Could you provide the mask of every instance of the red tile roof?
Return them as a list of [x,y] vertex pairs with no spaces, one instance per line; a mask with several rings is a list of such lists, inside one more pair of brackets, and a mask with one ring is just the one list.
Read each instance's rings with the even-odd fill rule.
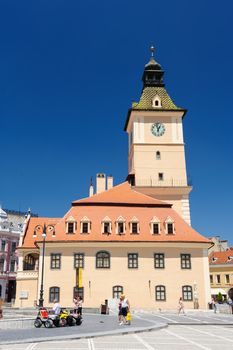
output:
[[[94,196],[73,202],[70,209],[62,219],[51,218],[31,218],[28,225],[25,236],[23,246],[26,247],[34,247],[36,241],[40,241],[43,239],[38,235],[35,239],[33,235],[36,224],[44,225],[55,224],[55,238],[49,232],[45,241],[54,242],[52,241],[69,242],[77,241],[96,242],[191,242],[211,244],[210,240],[202,236],[187,224],[171,207],[171,205],[132,190],[128,183],[124,183],[109,190]],[[77,223],[77,229],[75,234],[66,234],[66,221],[71,215]],[[112,231],[109,235],[101,233],[101,223],[107,215],[112,223]],[[88,235],[80,233],[80,222],[86,216],[91,222],[91,231]],[[156,235],[151,234],[150,229],[150,223],[153,217],[159,218],[161,233]],[[116,221],[120,216],[124,218],[126,223],[126,230],[125,234],[120,235],[116,233]],[[130,233],[130,226],[129,224],[134,216],[138,219],[140,231],[138,235]],[[169,217],[174,220],[175,234],[166,234],[166,229],[165,220]]]
[[225,251],[219,252],[212,252],[209,257],[209,261],[210,265],[219,265],[224,264],[233,265],[233,249],[230,249]]

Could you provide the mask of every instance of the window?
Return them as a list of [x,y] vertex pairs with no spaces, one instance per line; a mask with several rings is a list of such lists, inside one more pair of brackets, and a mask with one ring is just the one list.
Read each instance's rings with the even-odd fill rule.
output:
[[173,230],[173,223],[167,223],[167,233],[169,234],[173,234],[174,233]]
[[49,290],[49,302],[51,303],[55,301],[53,300],[57,300],[58,303],[60,299],[60,288],[58,287],[51,287]]
[[161,285],[159,285],[155,287],[155,297],[156,301],[166,301],[166,290],[165,286]]
[[4,270],[4,258],[0,258],[0,272],[3,272]]
[[111,219],[108,216],[104,217],[104,218],[101,223],[102,231],[103,234],[111,234],[112,230]]
[[2,296],[2,285],[0,283],[0,299]]
[[187,285],[188,286],[183,286],[182,289],[182,296],[184,301],[192,301],[193,299],[192,287]]
[[[161,99],[157,94],[152,100],[152,107],[157,108],[162,107],[161,103]],[[155,81],[156,79],[156,75],[153,75],[149,78],[152,79]]]
[[110,254],[108,252],[104,251],[101,251],[96,254],[96,268],[110,268]]
[[163,181],[164,179],[164,174],[162,173],[158,173],[158,179],[159,181]]
[[74,233],[74,223],[73,222],[69,222],[68,225],[68,233],[70,234]]
[[153,227],[152,225],[153,229],[153,234],[159,234],[159,224],[157,223],[153,223]]
[[120,234],[124,233],[124,223],[120,222],[119,224],[118,222],[118,234]]
[[155,215],[150,222],[150,230],[151,234],[160,234],[160,221]]
[[5,240],[1,240],[1,251],[5,251],[6,241]]
[[113,286],[113,298],[119,299],[121,295],[122,293],[123,295],[123,287],[118,285],[117,286]]
[[174,224],[174,220],[169,216],[168,216],[165,221],[166,233],[167,234],[173,234],[175,233]]
[[104,222],[104,230],[103,231],[105,232],[102,232],[107,234],[110,233],[110,223],[108,222]]
[[122,235],[120,234],[125,234],[125,220],[121,215],[116,221],[116,233]]
[[128,268],[138,268],[138,254],[136,253],[129,253],[128,256]]
[[79,231],[83,234],[89,234],[91,229],[91,224],[90,220],[86,217],[84,217],[83,219],[82,217],[81,224],[81,231]]
[[160,160],[161,159],[161,155],[160,151],[156,151],[156,160]]
[[230,283],[230,276],[231,275],[227,274],[225,276],[225,283],[228,284]]
[[88,233],[88,223],[87,222],[83,222],[82,225],[82,233]]
[[12,242],[11,249],[12,253],[14,253],[16,249],[17,243],[16,242]]
[[130,233],[135,234],[139,234],[139,224],[138,220],[135,216],[131,219],[130,224]]
[[61,267],[61,254],[52,253],[51,256],[51,269],[60,269]]
[[11,259],[10,266],[10,271],[13,272],[15,271],[15,260],[13,259]]
[[73,298],[78,297],[80,297],[83,301],[84,299],[84,287],[79,287],[75,286],[73,290]]
[[181,259],[181,269],[191,269],[191,255],[189,254],[182,254],[180,255]]
[[29,255],[26,255],[23,261],[23,269],[24,271],[29,270],[35,270],[36,263],[36,259],[35,258],[32,254],[27,254]]
[[138,230],[138,223],[134,222],[132,224],[132,233],[135,234],[139,233]]
[[221,282],[221,280],[220,275],[216,275],[216,283],[220,284]]
[[82,253],[75,253],[74,256],[74,268],[84,268],[84,254]]
[[164,254],[162,253],[157,253],[155,254],[154,255],[154,267],[157,268],[163,268],[165,267],[164,258]]
[[[77,223],[74,218],[73,216],[69,216],[66,221],[66,233],[69,234],[74,234],[77,228]],[[51,228],[54,230],[54,227]]]
[[210,275],[210,283],[213,284],[213,275]]

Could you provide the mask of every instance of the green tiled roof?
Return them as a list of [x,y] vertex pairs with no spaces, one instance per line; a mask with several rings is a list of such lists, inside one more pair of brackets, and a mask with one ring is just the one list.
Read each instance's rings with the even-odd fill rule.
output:
[[152,106],[152,100],[157,94],[161,99],[162,109],[172,110],[176,109],[178,110],[183,108],[181,108],[176,106],[168,94],[165,88],[163,87],[145,87],[143,90],[141,97],[139,102],[133,102],[132,105],[132,109],[144,109],[142,110],[149,109],[154,109]]

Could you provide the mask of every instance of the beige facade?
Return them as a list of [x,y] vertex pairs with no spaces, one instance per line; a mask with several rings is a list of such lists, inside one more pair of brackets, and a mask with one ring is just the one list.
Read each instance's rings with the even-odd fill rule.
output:
[[[74,253],[84,253],[83,283],[86,307],[99,307],[107,298],[111,304],[113,297],[113,286],[122,286],[124,291],[129,297],[133,308],[151,308],[172,309],[176,308],[177,301],[182,294],[182,286],[190,286],[192,289],[193,297],[191,301],[186,302],[187,308],[194,308],[194,300],[198,301],[200,308],[206,308],[210,295],[208,275],[208,270],[205,274],[204,264],[208,267],[207,246],[203,250],[203,245],[197,244],[191,248],[189,244],[139,243],[84,243],[68,243],[66,244],[46,243],[44,284],[45,286],[44,302],[45,306],[51,306],[49,299],[49,289],[54,286],[59,287],[60,293],[60,299],[63,305],[72,307],[73,295],[73,289],[76,285],[76,270],[74,267]],[[34,305],[35,299],[39,299],[39,289],[35,279],[29,281],[30,275],[34,278],[38,272],[19,271],[18,276],[17,293],[17,304],[14,306],[23,307]],[[102,250],[106,251],[110,253],[110,268],[96,268],[96,253]],[[51,269],[51,253],[56,253],[61,254],[61,268],[56,270]],[[191,258],[191,269],[181,269],[181,259],[180,254],[190,254]],[[128,253],[138,253],[138,268],[128,268]],[[156,300],[155,287],[160,285],[165,286],[166,300],[162,301]],[[164,268],[155,268],[154,263],[154,254],[164,254]],[[29,294],[28,299],[20,299],[20,292],[27,290]]]

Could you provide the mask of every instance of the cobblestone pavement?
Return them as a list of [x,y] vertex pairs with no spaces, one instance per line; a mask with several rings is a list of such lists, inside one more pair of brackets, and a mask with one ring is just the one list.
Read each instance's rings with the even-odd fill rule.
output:
[[5,345],[0,346],[1,350],[55,350],[66,349],[89,350],[143,350],[147,349],[152,350],[196,350],[200,349],[211,350],[218,350],[222,349],[227,350],[233,349],[233,326],[195,325],[172,325],[167,328],[155,331],[127,335],[109,336],[95,338],[67,341],[36,343],[27,344]]

